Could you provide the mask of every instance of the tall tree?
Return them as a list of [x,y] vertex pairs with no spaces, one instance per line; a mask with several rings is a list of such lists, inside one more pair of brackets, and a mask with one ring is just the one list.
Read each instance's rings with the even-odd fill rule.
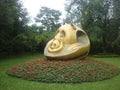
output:
[[61,12],[57,10],[51,9],[47,7],[41,7],[40,11],[36,18],[35,17],[36,22],[39,22],[43,25],[44,29],[50,31],[55,29],[57,29],[55,28],[59,26],[59,22],[61,14]]
[[[18,33],[19,34],[23,32],[24,32],[24,30],[28,21],[27,14],[27,13],[23,7],[22,8],[22,3],[18,0],[0,0],[0,52],[10,52],[14,50],[15,48],[14,46],[18,47],[17,46],[15,38],[17,37]],[[18,43],[20,43],[19,41]]]
[[71,21],[75,23],[79,24],[86,30],[93,39],[94,36],[98,36],[95,38],[97,38],[103,42],[101,42],[103,47],[104,52],[109,51],[113,45],[114,40],[118,37],[119,29],[120,24],[118,22],[119,18],[119,14],[117,13],[120,11],[119,7],[120,9],[120,0],[69,0],[71,1],[67,1],[66,10],[68,13],[68,15],[67,20],[68,20],[72,17]]

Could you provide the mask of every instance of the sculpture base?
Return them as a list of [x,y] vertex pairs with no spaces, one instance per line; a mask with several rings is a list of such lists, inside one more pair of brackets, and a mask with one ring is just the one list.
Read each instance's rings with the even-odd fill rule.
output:
[[21,78],[28,80],[51,83],[55,82],[60,83],[76,83],[85,82],[96,81],[108,79],[113,77],[114,76],[118,75],[120,73],[120,69],[117,67],[113,65],[107,64],[101,61],[94,60],[91,58],[84,58],[86,59],[78,60],[80,59],[74,60],[58,61],[54,60],[40,59],[29,61],[25,63],[14,66],[7,70],[7,74],[11,76],[13,76]]

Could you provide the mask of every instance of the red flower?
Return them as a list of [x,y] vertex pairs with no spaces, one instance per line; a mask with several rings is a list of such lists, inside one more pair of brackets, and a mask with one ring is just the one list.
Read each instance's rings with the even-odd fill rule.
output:
[[33,79],[35,77],[34,73],[32,73],[31,76]]
[[12,69],[12,70],[16,70],[17,68],[17,66],[13,66]]

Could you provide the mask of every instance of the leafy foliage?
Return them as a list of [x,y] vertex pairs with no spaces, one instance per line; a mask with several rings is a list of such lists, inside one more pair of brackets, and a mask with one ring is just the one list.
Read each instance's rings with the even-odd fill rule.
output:
[[[23,8],[22,3],[20,0],[1,0],[0,3],[0,55],[9,54],[17,54],[23,52],[37,52],[35,51],[43,52],[44,50],[44,48],[48,40],[52,39],[51,38],[54,34],[54,30],[55,30],[60,26],[59,21],[61,13],[59,11],[51,9],[46,7],[42,7],[40,11],[40,15],[42,15],[40,18],[38,13],[38,17],[36,17],[37,20],[41,20],[42,25],[38,26],[35,24],[28,26],[27,24],[29,20],[28,21],[28,16],[27,12],[25,8]],[[47,28],[49,29],[45,30],[45,28]],[[47,32],[50,31],[52,32]],[[51,27],[49,28],[47,27]],[[45,22],[47,23],[44,23]]]
[[56,29],[56,26],[57,28],[60,24],[59,25],[59,21],[61,14],[61,12],[57,10],[51,9],[47,7],[41,7],[40,11],[36,18],[35,17],[36,22],[40,22],[43,26],[45,30],[51,31]]
[[[6,52],[10,53],[14,51],[16,52],[18,48],[13,47],[15,46],[20,47],[21,45],[21,43],[20,43],[18,38],[16,37],[20,36],[19,34],[23,33],[26,28],[26,23],[27,25],[28,19],[26,9],[25,10],[22,6],[22,3],[18,0],[1,0],[0,3],[0,52]],[[20,48],[19,50],[21,50]]]
[[[118,22],[120,19],[119,14],[120,16],[120,0],[67,0],[66,5],[66,10],[68,14],[67,13],[66,20],[64,21],[71,23],[69,22],[75,23],[79,25],[81,25],[82,28],[87,31],[87,32],[90,37],[92,45],[94,45],[91,50],[93,52],[97,50],[99,52],[115,52],[120,53],[119,50],[119,46],[114,44],[117,42],[115,40],[119,38],[120,26],[119,22]],[[94,44],[95,42],[95,46]],[[96,44],[97,42],[97,46]]]
[[68,83],[75,83],[82,82],[95,81],[107,79],[112,77],[120,73],[120,69],[113,65],[107,64],[106,64],[103,62],[94,60],[90,58],[86,58],[82,60],[76,60],[60,61],[52,60],[52,61],[44,59],[39,59],[31,61],[21,64],[14,66],[7,70],[7,74],[12,76],[19,77],[24,79],[36,81],[43,82],[51,82]]
[[41,29],[42,28],[32,25],[34,26],[28,26],[30,27],[26,29],[28,30],[24,31],[26,32],[24,33],[19,34],[16,38],[18,39],[17,42],[19,42],[23,45],[19,47],[18,46],[18,45],[15,47],[18,48],[16,47],[21,48],[25,51],[35,53],[33,52],[38,52],[38,51],[42,53],[43,53],[46,43],[52,38],[55,32],[52,32],[50,33]]

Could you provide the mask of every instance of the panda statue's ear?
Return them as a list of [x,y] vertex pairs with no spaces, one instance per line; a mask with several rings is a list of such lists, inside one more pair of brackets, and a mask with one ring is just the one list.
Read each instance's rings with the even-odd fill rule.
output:
[[64,22],[63,25],[66,25],[68,23]]
[[76,33],[76,36],[77,42],[81,44],[82,45],[88,45],[89,43],[89,39],[86,33],[80,30],[79,29]]
[[71,25],[74,30],[76,30],[76,26],[72,24]]
[[63,25],[67,24],[65,23],[64,21]]

